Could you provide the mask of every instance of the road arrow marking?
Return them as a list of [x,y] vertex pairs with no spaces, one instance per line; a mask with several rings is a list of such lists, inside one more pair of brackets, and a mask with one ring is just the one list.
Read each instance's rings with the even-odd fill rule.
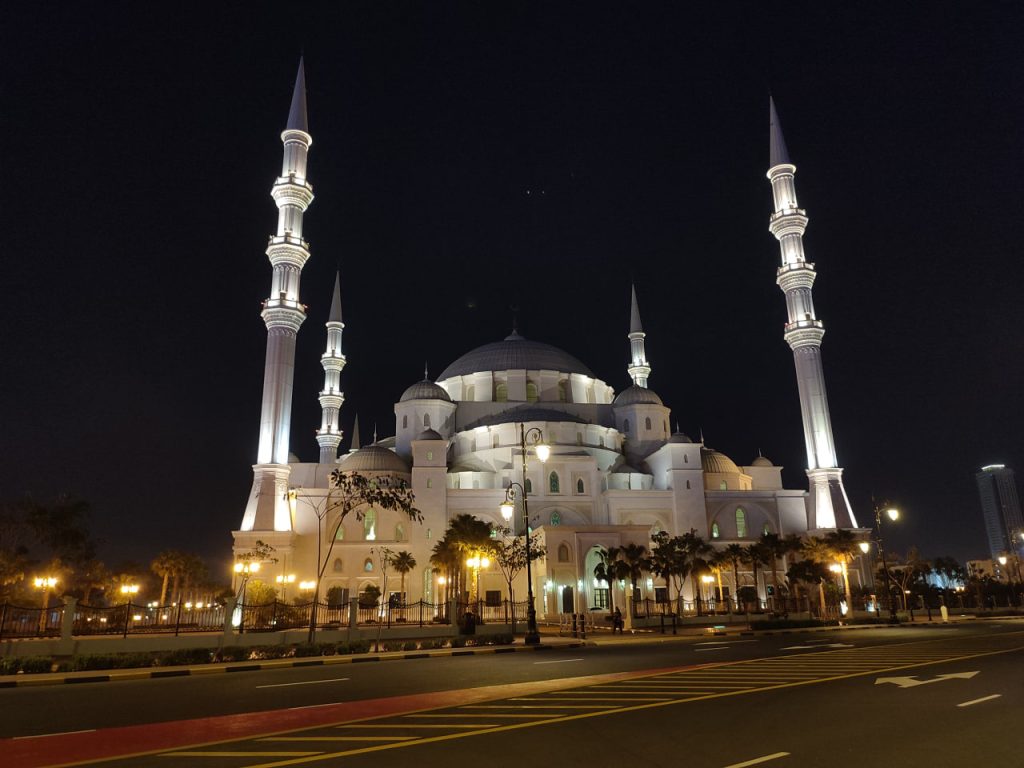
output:
[[895,684],[901,688],[910,688],[929,684],[951,679],[970,679],[980,673],[977,671],[953,673],[939,675],[932,679],[928,680],[916,680],[915,676],[901,677],[885,677],[876,679],[875,685],[889,683]]
[[854,645],[839,643],[831,643],[824,645],[799,645],[781,648],[780,650],[819,650],[825,648],[850,648],[855,647]]

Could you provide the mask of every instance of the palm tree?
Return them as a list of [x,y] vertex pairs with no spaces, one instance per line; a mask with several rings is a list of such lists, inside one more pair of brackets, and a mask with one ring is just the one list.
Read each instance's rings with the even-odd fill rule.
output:
[[827,566],[822,562],[808,558],[793,563],[788,569],[786,575],[788,580],[795,585],[801,583],[818,585],[821,598],[821,618],[824,619],[825,615],[824,591],[820,588],[828,577],[829,573]]
[[[801,551],[804,559],[820,564],[827,571],[827,565],[832,559],[830,548],[822,538],[816,537],[809,537],[804,543]],[[817,582],[818,586],[820,608],[822,620],[826,614],[825,585],[827,577]]]
[[[714,612],[718,612],[720,609],[717,603],[721,601],[723,595],[722,582],[722,571],[730,564],[730,557],[724,550],[715,550],[707,560],[708,566],[711,572],[715,575],[717,582],[717,597]],[[730,613],[731,611],[731,601],[730,604]]]
[[609,609],[612,613],[615,607],[614,602],[614,584],[629,577],[628,565],[619,557],[622,548],[614,547],[599,550],[600,560],[595,567],[594,576],[597,580],[606,582],[609,587]]
[[626,564],[634,598],[638,589],[637,583],[642,577],[644,572],[650,568],[650,562],[647,549],[643,544],[629,543],[619,549],[619,558]]
[[730,613],[733,613],[733,605],[739,611],[739,565],[746,560],[746,556],[744,547],[737,543],[730,543],[722,551],[724,555],[732,565],[734,579],[733,590],[733,599],[730,603]]
[[151,563],[151,570],[158,576],[162,578],[162,583],[159,606],[165,605],[169,580],[173,577],[176,583],[182,566],[183,554],[176,550],[164,550]]
[[770,566],[773,589],[773,598],[770,605],[774,611],[775,605],[775,600],[779,595],[778,568],[778,561],[790,553],[799,549],[801,544],[801,537],[793,535],[782,538],[779,534],[764,531],[759,541],[764,546],[764,550],[768,555],[768,561]]
[[758,567],[767,564],[770,555],[765,546],[760,542],[755,542],[744,548],[744,561],[752,567],[755,596],[758,609],[759,607],[760,597],[758,589]]
[[841,565],[843,577],[845,597],[848,610],[853,611],[853,604],[848,575],[848,565],[855,557],[858,551],[858,540],[852,531],[845,529],[836,529],[827,533],[824,537],[825,544],[833,558]]
[[460,554],[456,546],[445,536],[436,542],[432,551],[430,562],[434,569],[444,576],[448,585],[447,595],[458,594],[459,585],[456,578],[459,570]]
[[394,555],[391,559],[391,563],[396,572],[400,575],[401,579],[400,593],[403,606],[407,601],[405,595],[404,583],[406,574],[416,567],[417,563],[413,555],[408,552],[403,550]]

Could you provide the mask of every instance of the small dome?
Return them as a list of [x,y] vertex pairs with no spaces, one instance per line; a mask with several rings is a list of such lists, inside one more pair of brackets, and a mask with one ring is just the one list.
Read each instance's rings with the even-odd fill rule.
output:
[[614,399],[613,406],[624,406],[641,404],[645,404],[663,406],[662,400],[653,390],[635,385],[632,385],[618,394]]
[[767,458],[760,455],[752,461],[751,466],[758,467],[774,467],[773,463]]
[[443,440],[444,438],[436,431],[432,429],[427,429],[420,433],[415,439],[418,440]]
[[721,452],[707,448],[701,448],[701,459],[703,471],[709,473],[732,474],[740,474],[740,470],[733,460]]
[[439,400],[450,402],[452,401],[446,390],[439,385],[426,379],[414,384],[407,389],[400,398],[400,402],[404,402],[412,400]]
[[687,444],[692,444],[693,442],[691,438],[687,435],[681,432],[676,431],[670,438],[666,443]]
[[339,465],[339,469],[344,472],[348,471],[371,472],[386,472],[409,473],[409,468],[404,460],[392,451],[377,444],[373,444],[359,449],[345,456]]

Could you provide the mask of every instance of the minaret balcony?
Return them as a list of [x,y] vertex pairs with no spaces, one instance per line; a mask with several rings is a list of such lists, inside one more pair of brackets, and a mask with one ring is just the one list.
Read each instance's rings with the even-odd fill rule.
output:
[[321,365],[325,371],[340,371],[345,367],[347,360],[344,355],[337,355],[333,353],[324,353],[321,358]]
[[769,216],[769,231],[778,239],[791,234],[803,235],[806,229],[809,220],[804,209],[791,208],[778,211]]
[[340,409],[344,401],[344,394],[333,392],[321,392],[318,399],[321,406],[321,408],[329,408]]
[[816,278],[816,272],[813,264],[806,262],[798,262],[787,264],[780,267],[777,272],[777,285],[785,292],[802,288],[811,289]]
[[300,179],[294,176],[279,177],[272,188],[271,195],[277,204],[279,208],[288,205],[298,207],[304,212],[313,201],[314,197],[312,188],[305,179]]
[[280,236],[270,236],[266,253],[273,267],[282,264],[302,269],[310,255],[308,243],[300,238],[290,234]]
[[825,332],[823,325],[818,319],[804,319],[784,324],[784,339],[793,350],[807,346],[819,347]]
[[268,300],[263,303],[262,317],[268,330],[275,328],[284,328],[296,333],[306,318],[305,306],[296,302],[290,302],[279,300]]

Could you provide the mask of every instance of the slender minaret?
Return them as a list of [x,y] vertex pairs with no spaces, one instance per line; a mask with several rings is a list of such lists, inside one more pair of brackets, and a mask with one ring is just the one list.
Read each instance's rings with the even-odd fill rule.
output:
[[284,147],[282,172],[273,185],[271,194],[279,210],[277,232],[270,238],[266,253],[272,266],[271,296],[263,302],[262,316],[268,332],[258,453],[254,471],[254,483],[240,530],[291,531],[290,509],[286,499],[290,469],[288,462],[296,334],[307,315],[299,297],[300,272],[310,255],[307,243],[302,239],[303,214],[313,199],[313,191],[306,178],[307,153],[313,141],[308,131],[303,62],[300,58],[287,125],[281,136]]
[[628,337],[630,342],[631,362],[627,369],[634,385],[645,388],[647,387],[647,379],[651,372],[651,368],[645,356],[645,334],[642,327],[634,283],[631,287],[631,309],[630,330]]
[[785,295],[789,320],[785,327],[784,339],[793,350],[806,443],[812,512],[811,529],[820,529],[857,527],[842,481],[842,469],[838,466],[827,401],[820,349],[824,331],[823,324],[816,318],[812,297],[812,288],[816,275],[814,265],[806,261],[802,238],[808,222],[806,212],[798,207],[794,179],[796,168],[789,158],[773,100],[770,97],[770,167],[767,174],[772,186],[775,210],[770,219],[769,230],[780,242],[781,264],[777,274],[777,283]]
[[327,342],[325,352],[322,356],[321,361],[325,376],[324,388],[319,395],[319,400],[322,410],[322,422],[316,438],[320,448],[320,464],[335,463],[343,434],[339,427],[339,413],[344,400],[344,395],[340,388],[340,374],[346,363],[346,359],[342,352],[342,332],[345,325],[342,321],[340,289],[340,272],[336,276],[329,318],[326,324],[327,330]]

